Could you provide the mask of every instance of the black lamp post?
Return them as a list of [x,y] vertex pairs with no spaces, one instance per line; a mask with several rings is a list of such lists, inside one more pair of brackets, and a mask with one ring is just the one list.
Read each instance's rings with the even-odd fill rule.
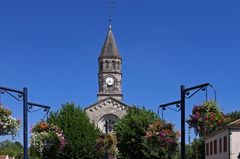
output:
[[[167,108],[166,107],[173,105],[176,105],[178,107],[180,106],[179,110],[176,111],[181,111],[181,159],[185,159],[185,99],[189,99],[190,98],[194,95],[201,90],[206,91],[208,86],[209,86],[213,88],[212,84],[207,83],[203,84],[188,88],[185,88],[184,85],[181,85],[180,90],[181,97],[180,100],[164,104],[160,105],[158,109],[158,114],[161,107],[163,110]],[[194,90],[196,91],[191,94],[190,95],[190,91]],[[215,101],[216,99],[216,93],[214,89]]]
[[[1,92],[1,94],[3,90],[5,92],[14,98],[19,101],[22,101],[18,98],[22,98],[23,104],[23,135],[24,153],[24,159],[28,159],[28,110],[32,108],[33,106],[38,107],[44,108],[44,111],[48,110],[51,108],[48,106],[39,104],[28,102],[28,90],[25,86],[22,91],[20,90],[13,89],[4,87],[0,87]],[[14,93],[18,94],[18,97],[15,96],[11,93]],[[31,107],[28,107],[29,106]]]

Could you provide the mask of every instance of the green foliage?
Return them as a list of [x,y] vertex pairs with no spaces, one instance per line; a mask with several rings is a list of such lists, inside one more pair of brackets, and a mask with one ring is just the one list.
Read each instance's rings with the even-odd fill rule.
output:
[[17,142],[14,142],[7,140],[6,141],[2,141],[0,144],[0,155],[8,155],[13,157],[18,155],[22,154],[23,150],[23,145],[22,147],[21,143]]
[[76,105],[72,103],[67,103],[63,105],[62,104],[62,108],[59,111],[50,113],[50,115],[48,119],[47,120],[48,123],[53,124],[59,127],[63,130],[65,137],[67,141],[67,144],[63,151],[63,154],[58,158],[69,159],[95,159],[96,153],[95,146],[97,137],[101,133],[96,129],[94,125],[90,123],[89,119],[83,110],[78,107],[74,106]]
[[[193,156],[193,152],[194,153],[191,145],[187,144],[185,146],[185,158],[188,159],[192,159],[191,155],[192,156]],[[180,152],[178,158],[179,159],[180,159]]]
[[154,121],[158,119],[156,115],[156,114],[151,111],[144,108],[141,108],[133,107],[128,109],[128,114],[123,118],[114,126],[114,130],[116,134],[118,143],[117,146],[119,150],[119,157],[117,158],[124,159],[142,159],[149,158],[149,149],[145,137],[147,128],[148,129],[149,125],[153,123]]
[[204,159],[205,157],[205,139],[203,137],[199,137],[201,138],[194,139],[191,145],[192,152],[189,157],[191,158],[198,159]]
[[236,121],[234,120],[240,119],[240,111],[232,111],[234,112],[227,113],[226,116],[231,118],[231,121]]

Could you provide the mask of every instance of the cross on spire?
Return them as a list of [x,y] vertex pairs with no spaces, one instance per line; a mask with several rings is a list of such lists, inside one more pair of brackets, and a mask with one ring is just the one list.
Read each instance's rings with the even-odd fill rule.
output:
[[114,7],[114,3],[115,5],[114,0],[108,0],[108,8],[107,6],[109,13],[109,19],[108,17],[109,22],[109,26],[111,26],[112,18],[112,10]]

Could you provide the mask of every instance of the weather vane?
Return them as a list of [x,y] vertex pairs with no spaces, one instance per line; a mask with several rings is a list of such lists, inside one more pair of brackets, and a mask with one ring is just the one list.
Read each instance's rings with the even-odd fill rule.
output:
[[112,19],[112,10],[114,7],[114,3],[115,5],[114,0],[108,0],[108,8],[107,6],[109,13],[109,20],[108,18],[109,22],[109,25],[111,25]]

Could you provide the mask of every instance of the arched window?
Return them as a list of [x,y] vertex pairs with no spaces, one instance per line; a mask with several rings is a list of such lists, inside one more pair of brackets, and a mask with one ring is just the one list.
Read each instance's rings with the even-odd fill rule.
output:
[[106,59],[105,64],[105,68],[108,69],[109,67],[109,63]]
[[103,62],[101,62],[100,64],[100,68],[102,71],[103,67]]
[[116,62],[114,61],[112,61],[113,69],[116,69]]
[[108,115],[105,115],[99,120],[98,127],[103,133],[111,133],[113,131],[113,127],[114,125],[119,119],[116,115],[110,114],[106,114]]
[[118,62],[118,69],[120,69],[120,64],[121,64],[119,60]]

